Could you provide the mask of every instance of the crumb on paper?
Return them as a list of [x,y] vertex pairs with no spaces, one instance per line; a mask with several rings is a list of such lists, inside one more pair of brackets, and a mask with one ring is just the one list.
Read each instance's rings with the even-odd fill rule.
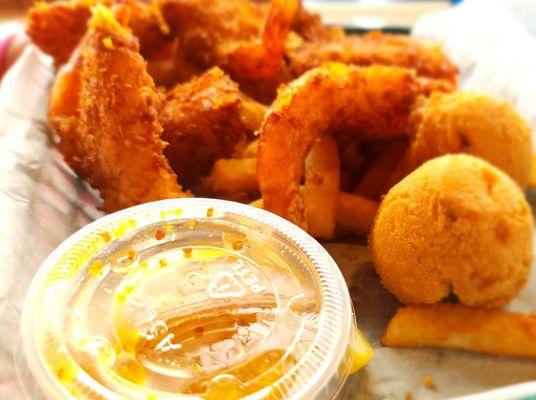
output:
[[431,377],[427,375],[423,379],[423,386],[428,389],[431,390],[435,390],[436,388],[436,386],[434,382]]
[[211,207],[207,209],[206,216],[210,218],[211,217],[214,215],[214,209],[215,208]]
[[408,391],[405,396],[405,400],[414,400],[414,396],[412,392],[410,391]]
[[191,257],[192,253],[192,248],[183,248],[183,251],[184,257]]
[[159,261],[160,267],[162,267],[162,268],[167,266],[168,264],[167,260],[164,258],[160,258]]

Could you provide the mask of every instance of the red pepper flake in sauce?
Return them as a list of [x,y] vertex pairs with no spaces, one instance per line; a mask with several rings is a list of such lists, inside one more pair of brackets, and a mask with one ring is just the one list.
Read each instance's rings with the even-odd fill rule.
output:
[[133,248],[129,248],[127,251],[127,256],[130,261],[134,260],[136,256],[136,252]]
[[207,209],[206,216],[210,218],[211,217],[214,215],[214,209],[215,208],[211,207]]
[[165,239],[166,233],[162,230],[157,230],[155,233],[155,238],[158,240],[162,240],[164,237]]
[[192,256],[192,248],[183,248],[183,253],[185,258],[186,257],[188,258]]
[[111,237],[110,233],[108,232],[103,232],[98,234],[103,238],[105,242],[110,242],[112,238]]

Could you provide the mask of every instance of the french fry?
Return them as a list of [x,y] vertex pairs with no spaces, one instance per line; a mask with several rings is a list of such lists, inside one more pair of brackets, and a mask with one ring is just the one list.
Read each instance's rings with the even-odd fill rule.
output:
[[359,195],[340,192],[338,196],[338,206],[336,216],[337,225],[346,231],[350,231],[356,233],[368,233],[373,223],[378,207],[378,203],[374,201]]
[[536,154],[533,154],[532,159],[532,163],[531,172],[529,180],[528,187],[532,189],[536,189]]
[[258,190],[257,171],[257,158],[247,158],[245,159],[221,159],[216,162],[213,167],[210,176],[212,183],[212,188],[215,193],[230,193],[253,192]]
[[384,191],[386,182],[392,174],[399,162],[407,147],[407,144],[403,141],[394,141],[374,163],[370,167],[356,187],[354,193],[373,199],[377,199],[382,193]]
[[305,184],[303,188],[303,197],[305,209],[305,216],[308,233],[317,238],[330,239],[333,237],[336,223],[336,213],[338,200],[338,196],[340,181],[340,163],[336,141],[332,137],[324,136],[313,145],[305,161]]
[[[338,192],[338,204],[336,216],[336,224],[346,231],[357,233],[368,233],[371,227],[379,205],[374,201],[361,196],[342,192]],[[250,206],[260,208],[264,208],[263,199],[261,198],[249,203]],[[302,185],[302,191],[304,188]]]
[[262,209],[264,209],[264,203],[262,198],[258,199],[249,203],[250,206]]
[[256,139],[248,144],[244,149],[242,153],[242,158],[256,158],[258,149],[259,141],[260,140]]
[[248,193],[244,192],[236,192],[234,193],[220,193],[218,196],[219,199],[225,200],[242,203],[244,204],[248,203],[251,199]]
[[[261,126],[268,108],[264,105],[256,101],[245,95],[242,95],[242,106],[241,119],[245,126],[252,131],[256,131]],[[254,156],[256,158],[256,152]]]
[[418,306],[409,306],[400,308],[395,316],[389,323],[387,328],[382,337],[382,342],[385,346],[396,347],[427,347],[460,349],[496,355],[536,358],[536,313],[528,315],[492,309],[471,308],[459,304],[439,303],[434,305]]

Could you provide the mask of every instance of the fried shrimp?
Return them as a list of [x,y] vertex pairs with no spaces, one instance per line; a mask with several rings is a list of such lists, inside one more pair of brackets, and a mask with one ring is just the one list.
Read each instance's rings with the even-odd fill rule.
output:
[[71,168],[79,173],[83,172],[81,161],[83,157],[81,139],[78,133],[78,119],[80,116],[79,110],[82,75],[82,58],[79,51],[72,56],[70,61],[61,68],[55,80],[52,88],[49,102],[48,117],[50,123],[55,130],[60,136],[59,148],[63,155],[66,162]]
[[266,209],[281,215],[305,228],[303,200],[299,188],[303,175],[304,160],[311,146],[322,134],[348,132],[365,139],[384,140],[399,136],[406,131],[410,109],[418,93],[415,76],[412,71],[403,68],[375,66],[363,68],[336,63],[330,63],[308,72],[282,90],[268,113],[260,130],[261,135],[258,156],[258,172],[260,188]]
[[50,4],[42,2],[38,2],[28,11],[26,32],[33,42],[44,52],[52,56],[57,63],[63,63],[67,61],[75,48],[83,37],[86,31],[87,22],[91,15],[90,8],[93,5],[100,2],[100,0],[81,0],[77,1],[61,1]]
[[178,38],[187,58],[194,64],[205,69],[220,64],[224,55],[222,50],[229,47],[229,43],[246,42],[260,37],[263,24],[266,14],[265,8],[249,0],[160,0],[160,6],[162,14],[171,29],[172,36]]
[[125,25],[129,27],[140,41],[141,53],[147,58],[157,57],[168,44],[168,29],[156,5],[150,2],[145,2],[134,0],[63,0],[52,3],[38,3],[28,12],[27,34],[42,51],[52,56],[58,64],[66,62],[86,32],[88,20],[91,16],[91,7],[97,4],[113,7],[117,18]]
[[267,79],[276,75],[283,65],[283,56],[285,52],[285,42],[299,8],[299,0],[273,0],[267,17],[264,7],[248,0],[233,1],[215,0],[204,1],[196,0],[163,0],[161,7],[164,16],[169,23],[173,34],[178,37],[190,60],[201,68],[219,66],[236,79],[252,80]]
[[418,75],[430,78],[444,80],[455,84],[457,73],[457,68],[446,56],[438,45],[401,35],[385,34],[378,32],[372,32],[363,36],[351,35],[333,40],[305,42],[288,52],[289,66],[292,76],[296,77],[313,68],[318,66],[327,61],[337,61],[355,65],[366,66],[374,64],[398,66],[415,69]]
[[[103,6],[97,6],[89,25],[90,29],[83,41],[80,51],[81,61],[75,61],[73,70],[64,73],[62,82],[58,83],[51,107],[52,119],[61,112],[66,116],[70,114],[77,115],[77,126],[67,124],[67,131],[57,125],[61,141],[67,146],[73,147],[73,156],[79,157],[72,165],[80,175],[85,177],[93,187],[99,190],[106,211],[112,211],[153,200],[184,196],[176,177],[163,154],[165,144],[160,138],[162,128],[157,119],[156,105],[159,100],[152,80],[145,70],[145,62],[140,55],[137,39],[116,21],[108,9]],[[59,98],[62,94],[72,96],[63,103]],[[80,92],[76,95],[78,84]]]
[[238,86],[220,69],[216,67],[186,83],[178,85],[168,92],[160,116],[160,120],[164,128],[163,139],[169,144],[164,152],[174,170],[181,178],[181,183],[190,189],[200,178],[207,175],[217,159],[231,157],[236,146],[245,142],[260,125],[265,112],[265,107],[248,98],[239,91]]
[[232,50],[228,56],[228,62],[227,69],[234,78],[247,80],[258,80],[271,78],[277,74],[281,69],[283,65],[283,57],[285,53],[285,45],[286,39],[299,8],[299,0],[272,0],[270,10],[262,35],[261,42],[250,42],[238,45],[238,47]]

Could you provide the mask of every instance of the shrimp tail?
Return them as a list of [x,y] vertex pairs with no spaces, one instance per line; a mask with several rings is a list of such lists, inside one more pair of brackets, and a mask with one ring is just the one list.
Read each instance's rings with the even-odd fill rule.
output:
[[253,80],[262,80],[271,78],[278,74],[282,68],[286,39],[300,7],[300,0],[272,0],[269,13],[262,34],[260,42],[247,43],[239,46],[229,55],[229,64],[227,69],[235,79]]

